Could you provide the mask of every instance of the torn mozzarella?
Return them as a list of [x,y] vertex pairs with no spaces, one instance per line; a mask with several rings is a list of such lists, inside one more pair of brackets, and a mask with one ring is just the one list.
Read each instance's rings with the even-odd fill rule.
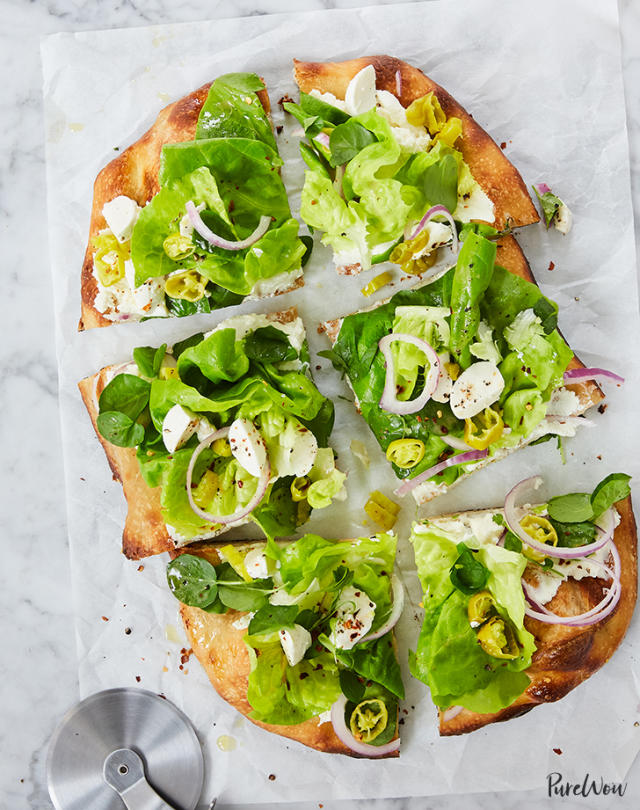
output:
[[304,655],[311,645],[312,641],[311,635],[307,629],[300,625],[296,624],[289,628],[282,628],[279,632],[279,637],[281,645],[287,660],[290,666],[295,666],[303,659]]
[[561,203],[554,217],[554,225],[556,229],[565,235],[568,233],[572,226],[572,212],[565,203],[561,202]]
[[463,371],[453,385],[450,400],[451,409],[455,416],[460,419],[472,418],[496,401],[504,388],[504,380],[499,370],[495,364],[489,361],[481,361],[473,364]]
[[367,65],[354,76],[349,83],[345,96],[345,104],[347,112],[352,116],[356,116],[374,109],[376,105],[376,75],[373,65]]
[[253,579],[264,579],[269,578],[268,561],[263,549],[257,548],[249,550],[244,559],[245,568],[249,576]]
[[259,477],[267,462],[267,452],[265,443],[262,436],[250,420],[245,418],[237,418],[230,426],[228,437],[232,455],[245,470],[252,476]]
[[196,431],[199,419],[194,413],[184,408],[180,405],[176,403],[168,412],[163,420],[162,429],[162,437],[166,448],[171,454],[183,446]]
[[141,209],[134,200],[124,195],[120,195],[104,205],[102,209],[102,213],[106,221],[109,228],[120,243],[124,242],[131,238],[132,232],[138,216]]
[[337,648],[347,650],[352,649],[356,643],[368,633],[372,625],[375,614],[376,605],[363,590],[348,585],[341,592],[337,607],[335,624],[331,634],[331,641]]

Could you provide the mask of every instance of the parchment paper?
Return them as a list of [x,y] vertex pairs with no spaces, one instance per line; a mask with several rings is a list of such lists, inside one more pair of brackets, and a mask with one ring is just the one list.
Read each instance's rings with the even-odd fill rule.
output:
[[[607,386],[607,412],[591,414],[595,426],[567,442],[567,464],[563,467],[554,442],[528,449],[481,472],[426,508],[429,513],[501,504],[510,484],[534,472],[544,473],[550,493],[591,488],[610,471],[625,470],[640,480],[638,423],[638,302],[616,2],[600,0],[506,4],[494,0],[458,1],[269,16],[137,29],[57,35],[43,41],[50,233],[60,371],[60,389],[81,695],[104,688],[134,684],[165,694],[191,716],[203,743],[208,767],[203,799],[234,803],[381,797],[540,787],[553,769],[581,778],[586,772],[621,781],[640,747],[637,620],[610,664],[558,704],[542,707],[517,720],[453,739],[438,739],[434,709],[424,686],[408,678],[400,759],[375,763],[319,754],[253,727],[217,697],[194,658],[181,664],[181,648],[186,646],[175,603],[164,582],[165,558],[131,564],[118,553],[126,503],[111,475],[75,386],[79,379],[106,364],[126,360],[135,346],[171,342],[215,324],[236,310],[181,320],[117,326],[78,335],[80,270],[87,236],[93,179],[101,167],[148,128],[161,107],[224,72],[254,70],[267,79],[277,125],[285,122],[277,102],[285,92],[295,96],[290,59],[339,59],[374,53],[391,53],[419,66],[451,92],[505,149],[528,183],[545,180],[574,209],[575,227],[567,237],[534,225],[519,236],[543,291],[560,304],[562,332],[586,364],[611,368],[627,375],[625,387]],[[362,505],[373,487],[391,493],[395,481],[373,439],[349,402],[345,385],[323,359],[315,377],[321,390],[335,399],[337,422],[332,441],[348,474],[349,502],[315,514],[307,529],[347,537],[364,533]],[[318,246],[305,274],[306,287],[286,296],[240,307],[239,311],[276,310],[295,303],[305,320],[313,353],[329,344],[316,330],[318,322],[369,304],[358,292],[367,279],[335,276],[328,251]],[[411,597],[398,631],[402,658],[418,637],[420,596],[405,535],[416,510],[408,498],[397,527],[402,538],[400,566]],[[284,176],[296,213],[303,170],[290,120],[278,142],[287,163]],[[368,446],[372,466],[367,470],[350,454],[350,440],[356,436]],[[220,750],[220,735],[232,736],[235,750]]]

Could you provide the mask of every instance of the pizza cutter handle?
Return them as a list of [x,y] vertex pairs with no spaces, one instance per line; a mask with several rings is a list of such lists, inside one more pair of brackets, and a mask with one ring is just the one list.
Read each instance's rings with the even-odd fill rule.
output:
[[105,781],[113,790],[117,792],[128,810],[178,810],[163,800],[146,780],[143,761],[133,749],[123,748],[114,751],[106,757],[103,768],[103,776]]

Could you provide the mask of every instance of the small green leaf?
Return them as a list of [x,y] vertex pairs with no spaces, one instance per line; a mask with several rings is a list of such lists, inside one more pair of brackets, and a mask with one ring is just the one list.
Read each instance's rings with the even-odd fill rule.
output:
[[103,438],[115,445],[121,447],[134,447],[138,445],[143,441],[145,433],[144,427],[130,418],[125,414],[118,411],[106,411],[99,414],[97,418],[97,423],[98,429]]
[[248,334],[244,341],[244,350],[248,358],[264,363],[274,363],[292,360],[297,358],[298,354],[289,341],[286,334],[281,330],[271,325],[259,328]]
[[550,518],[557,521],[567,523],[576,523],[593,520],[594,515],[594,511],[591,504],[591,500],[589,495],[585,493],[572,493],[565,495],[551,498],[548,504],[548,513]]
[[302,235],[299,237],[305,246],[305,252],[302,257],[301,262],[301,267],[304,268],[308,262],[311,257],[314,245],[314,242],[312,237],[308,235]]
[[170,562],[167,568],[167,582],[174,596],[181,602],[187,605],[202,608],[206,608],[216,602],[217,592],[217,576],[215,567],[206,560],[198,556],[187,554],[183,554]]
[[133,358],[143,376],[148,378],[152,378],[157,376],[166,353],[167,344],[164,344],[157,348],[148,346],[138,347],[133,350]]
[[450,570],[450,579],[453,585],[464,594],[472,594],[480,590],[485,586],[489,576],[489,570],[478,560],[474,556],[470,548],[465,543],[461,542],[457,544],[459,556]]
[[609,475],[597,485],[590,499],[594,514],[596,518],[601,515],[616,502],[625,499],[630,493],[630,489],[629,482],[632,476],[622,473],[615,473]]
[[296,621],[299,609],[297,605],[276,605],[266,604],[257,611],[251,620],[249,626],[248,631],[250,635],[257,635],[278,630],[284,627],[292,626]]
[[458,165],[454,156],[449,154],[444,156],[436,162],[426,167],[422,175],[423,189],[425,197],[433,205],[442,204],[453,214],[457,206],[458,174]]
[[115,376],[102,391],[99,400],[99,412],[118,411],[126,415],[134,422],[148,404],[150,392],[150,385],[148,381],[134,375],[123,373]]
[[535,185],[533,187],[534,191],[540,203],[542,209],[546,227],[549,228],[553,219],[557,213],[559,208],[562,203],[560,199],[550,191],[548,191],[541,195]]
[[330,149],[331,153],[330,164],[334,167],[347,163],[366,147],[377,141],[376,136],[370,131],[353,119],[335,127],[330,136]]
[[220,599],[225,606],[240,611],[257,611],[267,603],[267,596],[270,591],[266,590],[263,586],[266,581],[262,580],[257,583],[248,583],[241,585],[227,585],[219,584],[218,588],[218,592]]
[[557,305],[553,303],[546,298],[542,296],[536,301],[533,307],[533,311],[541,320],[544,333],[549,334],[557,328],[558,314],[558,310]]
[[330,360],[335,370],[341,372],[341,376],[344,378],[345,374],[349,374],[349,366],[339,353],[332,349],[327,350],[322,350],[318,352],[318,355]]
[[520,553],[522,550],[523,545],[521,540],[513,533],[509,531],[505,537],[504,544],[504,548],[508,550]]
[[174,344],[172,349],[173,357],[177,360],[183,351],[201,342],[204,338],[204,333],[200,332],[190,336],[187,338]]
[[317,116],[326,122],[336,125],[346,122],[350,118],[349,114],[342,110],[315,97],[302,92],[300,95],[300,106],[305,113],[309,116]]
[[339,671],[339,677],[340,687],[344,696],[350,701],[357,704],[361,701],[364,696],[365,690],[365,685],[357,675],[352,670],[344,669]]
[[596,528],[594,524],[588,521],[580,522],[566,523],[551,519],[550,521],[557,533],[559,546],[573,548],[588,544],[594,541],[596,536]]

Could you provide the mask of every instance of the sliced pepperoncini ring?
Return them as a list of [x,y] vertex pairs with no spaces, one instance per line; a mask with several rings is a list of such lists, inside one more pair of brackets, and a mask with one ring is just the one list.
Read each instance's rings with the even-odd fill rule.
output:
[[435,247],[428,252],[421,255],[428,243],[430,238],[430,232],[428,227],[425,227],[415,238],[402,242],[395,247],[391,253],[389,259],[392,263],[399,264],[404,272],[411,275],[420,274],[426,271],[435,263],[437,255]]
[[366,285],[360,290],[363,295],[368,297],[383,287],[391,281],[393,277],[389,271],[381,273],[375,277]]
[[406,111],[406,116],[408,123],[417,126],[425,126],[432,136],[441,130],[447,121],[447,117],[441,106],[437,97],[433,91],[417,99],[410,104]]
[[510,623],[497,616],[494,616],[484,623],[477,632],[477,638],[484,651],[493,657],[503,659],[514,659],[518,657],[519,652],[514,631]]
[[490,618],[497,613],[496,604],[494,599],[489,591],[485,590],[472,595],[469,601],[467,613],[471,627],[477,628]]
[[188,270],[186,271],[172,274],[166,280],[164,286],[166,294],[175,299],[182,299],[194,303],[202,299],[205,294],[205,290],[208,280],[195,270]]
[[388,711],[384,702],[380,699],[372,699],[363,701],[356,706],[351,715],[350,722],[350,729],[355,739],[361,742],[368,743],[372,741],[384,731],[388,723]]
[[95,250],[94,257],[94,266],[100,282],[103,286],[111,286],[125,277],[125,261],[130,258],[130,242],[120,243],[112,233],[99,233],[92,241]]
[[[528,535],[538,542],[557,547],[558,541],[557,531],[546,517],[530,514],[522,518],[520,525]],[[522,553],[527,557],[537,562],[542,562],[546,557],[543,553],[529,547],[524,542]]]
[[189,237],[177,233],[169,236],[163,241],[163,249],[166,255],[171,259],[175,261],[180,261],[191,255],[195,250],[195,245]]
[[290,486],[291,497],[294,502],[300,502],[306,500],[311,481],[307,476],[295,477]]
[[217,474],[212,470],[206,470],[199,482],[193,491],[193,498],[195,503],[202,509],[208,509],[219,488],[219,479]]
[[386,451],[386,458],[398,467],[402,469],[410,469],[414,467],[424,458],[425,448],[424,442],[418,439],[412,439],[406,438],[392,441],[389,445]]
[[465,419],[464,441],[472,448],[480,450],[485,449],[502,435],[504,428],[504,423],[499,412],[490,406],[475,417]]
[[231,457],[232,453],[231,448],[229,441],[225,438],[217,438],[212,444],[212,449],[215,454],[221,457]]
[[390,530],[395,524],[400,508],[396,503],[388,498],[382,493],[378,491],[373,491],[365,505],[364,510],[368,517],[381,528],[386,531]]

